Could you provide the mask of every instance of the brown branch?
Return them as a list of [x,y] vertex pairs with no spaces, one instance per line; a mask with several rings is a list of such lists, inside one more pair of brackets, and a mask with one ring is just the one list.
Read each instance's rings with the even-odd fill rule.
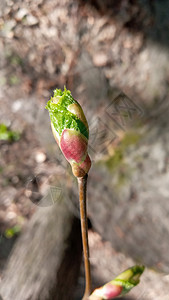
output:
[[78,179],[79,195],[80,208],[81,224],[82,237],[83,249],[84,258],[85,272],[85,280],[86,284],[84,296],[83,295],[83,300],[89,299],[88,298],[91,293],[91,278],[90,269],[89,254],[88,235],[87,212],[86,214],[86,197],[87,183],[87,179],[88,175],[87,174],[83,177],[79,177]]

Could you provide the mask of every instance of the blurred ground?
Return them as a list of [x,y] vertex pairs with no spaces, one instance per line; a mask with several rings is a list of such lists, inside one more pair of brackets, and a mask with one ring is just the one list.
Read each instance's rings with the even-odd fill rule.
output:
[[[66,163],[56,151],[56,147],[49,129],[49,119],[44,107],[54,88],[66,85],[83,106],[90,124],[93,115],[98,115],[107,108],[112,98],[122,91],[135,101],[136,107],[140,109],[136,117],[140,123],[147,122],[147,118],[160,109],[162,101],[166,100],[168,96],[169,81],[168,48],[168,35],[169,25],[167,12],[169,8],[169,1],[164,1],[162,6],[159,1],[119,1],[117,5],[105,0],[104,6],[101,1],[81,1],[65,0],[61,2],[56,0],[18,1],[10,1],[1,0],[0,7],[0,107],[0,122],[5,124],[13,131],[19,132],[20,137],[17,141],[5,140],[0,141],[0,187],[1,191],[0,202],[0,230],[2,234],[1,240],[0,259],[1,273],[10,249],[17,235],[36,210],[36,204],[44,207],[53,204],[45,202],[45,194],[50,186],[54,186],[58,180],[62,183],[62,179],[66,172],[67,184],[71,185],[72,181],[69,177],[69,170]],[[109,280],[115,275],[124,269],[135,263],[131,258],[115,251],[109,243],[102,241],[98,234],[90,232],[92,273],[97,285]],[[142,284],[138,287],[136,292],[131,292],[131,299],[154,300],[164,300],[168,298],[168,275],[147,269]],[[123,135],[123,127],[127,128],[127,124],[120,124],[118,119],[114,130],[118,136],[117,140],[112,138],[112,146],[118,143]],[[107,153],[112,156],[112,148]],[[79,291],[82,285],[79,278]],[[139,113],[145,117],[138,118]],[[43,197],[44,203],[39,202]]]

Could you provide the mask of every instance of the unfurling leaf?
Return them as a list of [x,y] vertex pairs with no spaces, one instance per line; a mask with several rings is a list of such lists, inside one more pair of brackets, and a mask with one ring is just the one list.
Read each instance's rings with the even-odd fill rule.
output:
[[95,290],[94,291],[89,298],[91,300],[113,299],[113,298],[124,295],[127,293],[134,287],[139,283],[141,274],[142,274],[144,270],[144,266],[142,266],[136,265],[128,269],[119,275],[113,280],[101,287]]
[[48,109],[50,115],[52,131],[55,138],[62,152],[71,165],[73,173],[76,177],[83,177],[89,170],[91,166],[91,161],[87,151],[89,134],[88,124],[82,109],[78,102],[73,98],[70,91],[65,88],[63,92],[59,89],[54,90],[54,95],[48,102],[45,109]]

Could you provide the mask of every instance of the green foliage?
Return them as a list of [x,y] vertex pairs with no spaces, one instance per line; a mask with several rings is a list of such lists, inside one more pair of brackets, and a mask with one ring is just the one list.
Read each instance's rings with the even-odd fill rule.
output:
[[12,74],[9,78],[9,84],[12,85],[17,85],[20,81],[20,79],[14,74]]
[[135,132],[128,132],[130,133],[126,133],[123,139],[118,147],[116,147],[114,154],[114,155],[109,158],[105,163],[109,170],[112,171],[118,167],[123,164],[123,162],[124,154],[127,148],[132,145],[136,145],[139,141],[141,137],[140,134],[139,134]]
[[14,227],[6,229],[5,232],[5,236],[8,238],[12,238],[14,236],[19,234],[21,230],[21,226],[19,225],[15,225]]
[[19,140],[20,136],[20,134],[19,133],[15,131],[11,131],[6,125],[2,123],[1,125],[0,123],[0,140],[12,141],[16,141]]
[[132,131],[127,133],[126,133],[121,143],[121,147],[125,149],[126,148],[129,146],[137,144],[141,137],[139,133]]
[[15,66],[22,65],[23,65],[23,61],[22,60],[18,55],[14,54],[15,55],[11,55],[10,60],[11,64]]
[[0,86],[4,86],[5,85],[7,81],[5,77],[3,76],[1,77],[0,78]]
[[68,110],[69,105],[74,104],[76,104],[81,108],[77,101],[73,99],[73,98],[70,91],[65,88],[63,92],[59,89],[54,90],[54,95],[48,102],[45,108],[48,109],[50,115],[51,121],[56,131],[57,131],[60,137],[64,129],[73,129],[80,132],[81,133],[88,139],[89,136],[87,127],[85,125],[76,115]]
[[6,58],[7,58],[9,63],[14,66],[21,66],[23,65],[23,61],[21,57],[16,53],[7,48],[5,52]]
[[128,269],[115,278],[112,282],[111,280],[111,284],[115,284],[119,285],[123,287],[123,290],[122,295],[124,295],[127,293],[140,282],[140,277],[144,271],[145,267],[142,265],[136,265]]

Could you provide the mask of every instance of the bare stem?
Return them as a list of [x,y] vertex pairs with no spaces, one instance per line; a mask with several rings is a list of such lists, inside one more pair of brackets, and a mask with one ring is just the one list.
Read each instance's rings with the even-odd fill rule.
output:
[[79,177],[78,179],[79,195],[80,208],[81,226],[82,237],[83,251],[84,256],[85,276],[85,280],[86,284],[85,291],[83,298],[83,300],[89,299],[88,298],[91,293],[91,278],[90,269],[89,254],[88,235],[88,225],[87,221],[86,202],[86,197],[87,183],[87,179],[88,175],[87,174],[83,177]]

